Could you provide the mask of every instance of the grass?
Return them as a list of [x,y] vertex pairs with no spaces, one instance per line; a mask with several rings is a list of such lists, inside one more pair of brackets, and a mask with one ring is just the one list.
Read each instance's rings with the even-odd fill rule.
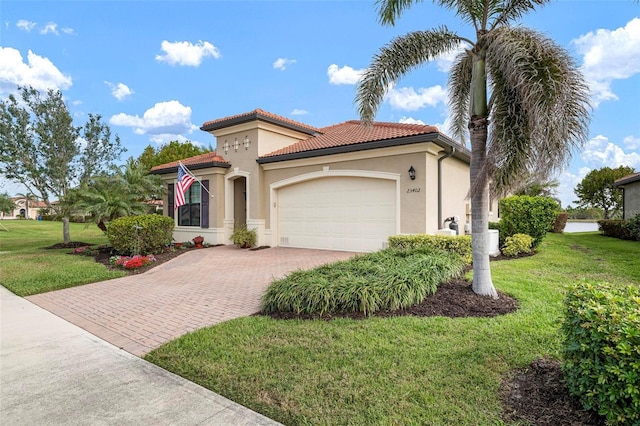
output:
[[[90,257],[68,255],[72,249],[43,250],[43,248],[62,242],[62,222],[5,220],[0,223],[9,230],[0,229],[0,284],[19,296],[26,296],[124,276],[124,271],[109,271],[102,265],[97,263]],[[79,241],[96,244],[106,244],[108,241],[101,231],[94,225],[70,223],[70,232],[72,241]]]
[[330,321],[275,320],[265,317],[241,318],[188,334],[152,352],[146,359],[287,425],[322,424],[380,424],[479,425],[502,424],[498,389],[501,381],[512,369],[525,366],[540,356],[559,357],[561,342],[559,327],[562,316],[562,301],[568,284],[578,281],[607,281],[613,284],[637,284],[640,280],[640,243],[608,238],[595,234],[548,235],[536,256],[491,264],[496,288],[519,299],[521,307],[516,313],[494,318],[417,318],[413,317],[371,318],[364,320],[337,319]]
[[408,307],[424,300],[425,296],[436,293],[437,285],[463,273],[465,263],[461,256],[435,249],[424,247],[419,249],[403,250],[391,248],[361,255],[354,258],[308,270],[295,271],[284,278],[273,282],[262,299],[262,308],[265,313],[290,312],[310,314],[318,314],[342,312],[359,312],[370,314],[379,310],[392,310]]

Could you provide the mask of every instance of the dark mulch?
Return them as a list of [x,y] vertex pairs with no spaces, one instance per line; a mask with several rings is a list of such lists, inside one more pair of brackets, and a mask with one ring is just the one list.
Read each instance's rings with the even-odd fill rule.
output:
[[578,426],[600,426],[605,425],[604,419],[596,413],[591,411],[585,411],[581,406],[577,398],[570,396],[568,389],[564,381],[559,361],[546,358],[542,358],[535,361],[525,369],[515,371],[512,376],[503,381],[500,390],[504,411],[504,420],[508,422],[522,422],[536,426],[553,426],[557,425]]
[[[517,300],[501,292],[498,299],[475,295],[470,282],[461,279],[457,279],[440,285],[436,293],[428,297],[422,302],[403,309],[391,311],[378,311],[371,315],[378,317],[411,316],[425,317],[434,316],[459,317],[491,317],[516,311],[518,307]],[[345,312],[319,315],[315,314],[298,314],[290,312],[280,312],[267,315],[275,319],[314,319],[329,320],[336,318],[365,319],[367,315],[357,312]]]

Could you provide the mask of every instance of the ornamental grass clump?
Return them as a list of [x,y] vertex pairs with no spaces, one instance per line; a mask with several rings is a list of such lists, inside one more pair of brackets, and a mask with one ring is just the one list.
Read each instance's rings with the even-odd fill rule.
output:
[[564,362],[562,366],[566,382],[572,394],[578,396],[585,409],[591,409],[606,417],[608,425],[640,425],[640,287],[633,285],[618,287],[606,284],[596,285],[584,283],[571,287],[565,301],[565,318],[562,328],[564,336]]
[[292,312],[298,314],[322,315],[327,313],[360,312],[369,315],[380,310],[394,310],[404,308],[423,301],[429,295],[435,293],[439,284],[461,274],[466,264],[460,255],[423,247],[422,248],[405,250],[390,248],[376,252],[357,256],[348,260],[325,265],[311,270],[298,270],[283,278],[273,282],[262,299],[262,312],[267,314],[279,312]]

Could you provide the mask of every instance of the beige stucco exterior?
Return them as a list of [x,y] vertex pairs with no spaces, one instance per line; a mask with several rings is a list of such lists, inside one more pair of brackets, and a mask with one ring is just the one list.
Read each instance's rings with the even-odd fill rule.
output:
[[[230,167],[199,168],[191,171],[200,180],[208,180],[210,189],[209,210],[209,228],[177,226],[174,235],[175,241],[186,241],[201,234],[209,244],[230,244],[229,238],[235,226],[246,224],[248,228],[256,229],[258,236],[257,245],[279,246],[281,241],[278,234],[278,197],[282,190],[314,180],[329,179],[338,186],[343,182],[355,182],[348,179],[365,179],[369,182],[387,182],[386,188],[395,188],[392,202],[395,207],[395,233],[436,233],[443,225],[444,218],[457,216],[461,235],[465,230],[465,224],[470,221],[468,196],[469,186],[469,172],[468,155],[451,155],[452,149],[447,150],[446,144],[427,141],[419,143],[414,142],[372,149],[354,149],[349,151],[295,158],[282,157],[263,159],[265,155],[311,137],[309,133],[255,120],[209,131],[216,139],[216,154],[228,161]],[[172,173],[160,172],[166,183],[176,183],[175,167]],[[410,179],[408,171],[411,166],[415,169],[415,180]],[[169,214],[169,201],[164,201],[164,213]],[[439,177],[439,162],[442,171]]]

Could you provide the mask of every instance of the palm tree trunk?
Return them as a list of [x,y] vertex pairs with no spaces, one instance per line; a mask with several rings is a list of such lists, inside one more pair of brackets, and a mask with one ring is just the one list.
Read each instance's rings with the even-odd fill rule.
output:
[[63,227],[63,244],[67,244],[71,242],[70,233],[70,227],[69,225],[70,221],[68,216],[64,216],[62,219]]
[[472,227],[473,288],[476,294],[498,298],[498,294],[493,284],[490,270],[488,220],[489,204],[489,184],[486,163],[486,152],[488,119],[485,53],[483,49],[479,49],[473,56],[472,82],[471,93],[471,119],[469,125],[472,153],[470,163],[470,177],[471,199]]

